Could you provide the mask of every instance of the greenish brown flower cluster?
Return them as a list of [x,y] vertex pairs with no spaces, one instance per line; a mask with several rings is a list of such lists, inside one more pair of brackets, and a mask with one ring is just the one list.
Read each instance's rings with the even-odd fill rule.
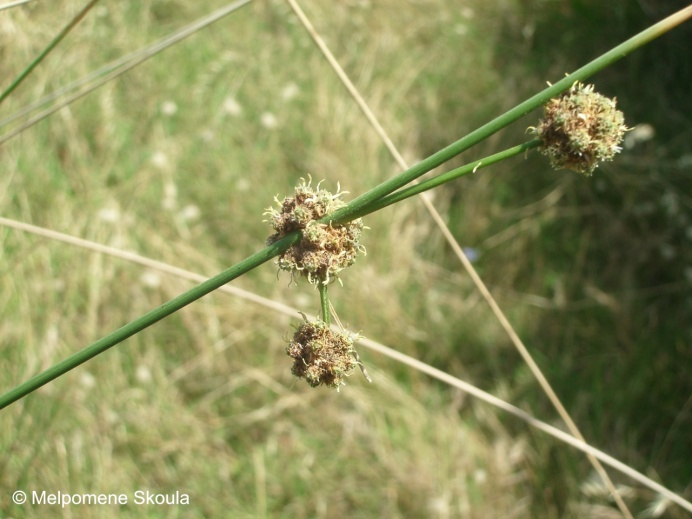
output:
[[291,341],[286,349],[287,354],[295,360],[291,371],[296,377],[303,378],[313,387],[324,385],[333,388],[339,388],[344,382],[344,377],[349,376],[358,364],[353,346],[354,338],[346,333],[338,333],[333,331],[328,324],[323,321],[310,322],[306,319],[297,329]]
[[565,94],[549,101],[544,107],[544,117],[537,128],[530,128],[543,142],[540,152],[548,157],[555,169],[569,169],[590,176],[597,167],[599,162],[612,160],[615,154],[621,151],[620,144],[627,129],[624,123],[624,116],[616,107],[616,100],[607,98],[593,91],[593,85],[585,86],[577,81]]
[[312,284],[327,283],[338,277],[338,273],[354,263],[359,253],[365,253],[365,249],[359,242],[364,225],[360,218],[342,225],[334,223],[320,223],[316,221],[347,205],[340,198],[342,194],[339,189],[335,195],[321,188],[319,184],[313,189],[310,181],[306,182],[301,178],[301,183],[296,187],[294,196],[284,198],[283,202],[276,201],[281,209],[268,208],[266,213],[276,233],[268,238],[268,243],[272,244],[292,232],[298,230],[303,231],[303,236],[299,243],[291,247],[279,257],[278,264],[281,269],[304,275]]

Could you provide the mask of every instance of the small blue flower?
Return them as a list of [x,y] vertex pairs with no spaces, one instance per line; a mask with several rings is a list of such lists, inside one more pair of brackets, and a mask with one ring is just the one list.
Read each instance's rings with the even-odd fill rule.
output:
[[480,251],[478,249],[470,247],[462,247],[462,250],[467,258],[471,263],[473,263],[479,259],[481,255]]

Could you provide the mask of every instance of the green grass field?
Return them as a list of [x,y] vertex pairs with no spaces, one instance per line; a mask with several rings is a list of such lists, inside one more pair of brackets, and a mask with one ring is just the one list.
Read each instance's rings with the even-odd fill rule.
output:
[[[220,292],[202,299],[0,412],[0,517],[211,517],[362,518],[620,517],[584,455],[461,393],[362,347],[358,349],[374,383],[355,373],[339,392],[310,386],[292,377],[285,343],[300,320]],[[535,152],[433,191],[434,201],[461,245],[480,252],[476,266],[589,441],[689,499],[692,382],[690,377],[692,230],[690,66],[680,52],[692,39],[687,25],[594,78],[599,90],[617,98],[629,126],[646,123],[656,129],[656,138],[631,147],[588,180],[570,172],[556,172]],[[262,212],[308,174],[334,191],[338,181],[350,199],[399,172],[396,165],[285,3],[277,0],[250,4],[2,144],[0,155],[0,215],[70,234],[211,276],[262,248],[271,231]],[[642,12],[637,4],[604,7],[598,2],[444,2],[347,1],[328,4],[309,0],[304,8],[408,162],[418,161],[673,10]],[[344,325],[489,391],[556,425],[561,422],[418,200],[412,199],[367,217],[364,244],[369,252],[329,292]],[[104,255],[1,226],[0,285],[0,393],[191,287],[189,282]],[[101,2],[1,107],[0,120],[36,100],[226,4],[221,1],[146,0],[139,2]],[[56,0],[0,11],[1,89],[6,87],[83,5]],[[314,315],[320,310],[317,290],[268,264],[238,279],[234,285]],[[128,495],[125,506],[14,505],[14,490]],[[612,471],[637,517],[661,507],[662,517],[686,517],[686,513]],[[454,161],[456,165],[529,140],[524,130],[537,122],[537,112]],[[136,491],[189,495],[189,504],[176,506],[133,503]]]

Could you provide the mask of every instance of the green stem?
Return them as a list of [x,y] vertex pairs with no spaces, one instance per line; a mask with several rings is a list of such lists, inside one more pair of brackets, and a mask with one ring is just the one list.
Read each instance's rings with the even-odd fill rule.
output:
[[668,17],[638,34],[580,68],[571,74],[464,137],[444,148],[393,178],[386,181],[353,200],[345,207],[338,210],[321,220],[324,224],[330,221],[341,223],[349,222],[368,205],[374,201],[384,197],[492,135],[571,87],[577,81],[583,81],[637,49],[675,27],[692,16],[692,5]]
[[517,155],[524,153],[530,149],[538,147],[543,142],[540,140],[534,140],[475,161],[463,166],[449,171],[407,188],[399,190],[369,204],[364,207],[352,217],[355,219],[373,213],[388,206],[424,192],[456,179]]
[[328,284],[320,282],[318,285],[320,296],[321,307],[322,319],[327,325],[330,325],[331,319],[331,313],[329,305],[328,292]]
[[27,67],[0,96],[0,102],[1,104],[24,80],[34,69],[64,38],[86,15],[99,0],[91,0],[63,29],[49,44]]
[[159,321],[225,284],[262,264],[285,251],[302,237],[300,232],[294,232],[206,281],[131,322],[35,376],[0,396],[0,409],[4,408],[53,380],[137,333]]

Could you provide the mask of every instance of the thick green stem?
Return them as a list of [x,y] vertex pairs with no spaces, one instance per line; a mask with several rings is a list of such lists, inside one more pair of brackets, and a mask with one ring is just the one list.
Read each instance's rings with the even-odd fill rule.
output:
[[331,325],[331,314],[328,296],[328,284],[320,282],[318,285],[320,296],[321,307],[322,319],[327,325]]
[[302,237],[300,232],[294,232],[190,290],[182,294],[115,331],[35,376],[0,396],[0,409],[9,405],[106,350],[159,321],[225,284],[262,264],[285,251]]

